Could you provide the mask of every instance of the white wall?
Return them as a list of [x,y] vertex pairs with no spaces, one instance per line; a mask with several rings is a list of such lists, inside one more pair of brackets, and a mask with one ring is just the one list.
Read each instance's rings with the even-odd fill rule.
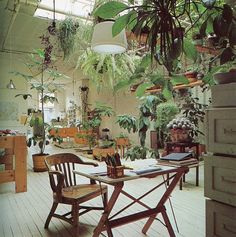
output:
[[[128,134],[127,130],[121,129],[118,124],[116,124],[117,115],[119,115],[126,114],[136,116],[138,119],[139,115],[139,108],[138,110],[139,103],[138,99],[135,97],[135,93],[130,92],[129,89],[124,90],[126,91],[121,91],[116,94],[112,94],[112,90],[105,89],[107,90],[102,90],[98,93],[94,84],[90,82],[89,85],[90,90],[89,91],[89,102],[91,105],[91,109],[93,109],[95,105],[95,102],[100,102],[104,103],[109,106],[111,106],[116,113],[116,116],[110,117],[112,118],[107,117],[103,118],[102,123],[100,127],[100,130],[104,128],[109,128],[112,136],[114,138],[120,134],[121,132],[127,134],[132,142],[135,144],[139,144],[138,133],[132,133]],[[149,136],[149,132],[147,133],[146,146],[150,147],[149,146],[150,142]]]
[[[20,123],[20,115],[26,115],[28,106],[26,101],[19,97],[15,97],[15,95],[27,92],[27,86],[24,79],[16,77],[8,72],[16,70],[15,71],[19,69],[22,58],[17,54],[4,53],[0,52],[0,110],[0,129],[7,129],[18,130],[23,133],[26,133],[26,127]],[[17,88],[11,90],[6,88],[6,86],[9,82],[11,78]]]

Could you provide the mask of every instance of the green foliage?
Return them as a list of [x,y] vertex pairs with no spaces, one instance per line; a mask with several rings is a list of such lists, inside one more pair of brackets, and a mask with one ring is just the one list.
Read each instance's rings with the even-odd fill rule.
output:
[[131,130],[133,133],[137,132],[138,127],[137,122],[137,121],[136,117],[130,115],[126,115],[126,114],[124,115],[118,115],[117,118],[116,123],[118,123],[121,128],[126,129],[130,134]]
[[58,34],[60,45],[64,53],[64,59],[68,58],[71,53],[73,52],[74,48],[75,37],[79,26],[79,24],[75,19],[69,18],[67,16],[67,18],[59,23]]
[[188,40],[190,39],[185,38],[184,40],[183,49],[184,53],[188,59],[193,60],[195,62],[197,60],[197,56],[198,54],[195,47],[192,42],[193,41]]
[[163,102],[165,103],[160,103],[156,108],[156,128],[160,129],[161,130],[165,130],[166,126],[169,122],[170,121],[180,112],[178,106],[173,102]]
[[84,75],[88,76],[97,87],[98,91],[102,88],[111,88],[114,92],[114,89],[119,82],[123,82],[127,81],[134,71],[137,58],[135,55],[130,55],[126,53],[113,55],[104,54],[100,54],[88,49],[80,55],[78,59],[76,68],[80,68]]
[[117,138],[128,138],[128,135],[123,133],[121,133],[117,136],[115,137]]
[[199,98],[193,98],[191,95],[191,93],[189,93],[189,96],[184,97],[185,105],[185,106],[183,109],[183,114],[193,125],[194,123],[194,130],[192,130],[190,134],[192,138],[197,138],[199,134],[204,135],[204,133],[203,132],[199,130],[199,124],[204,122],[205,112],[206,107],[207,109],[207,105],[199,102]]
[[97,16],[102,18],[106,18],[107,19],[115,17],[118,14],[124,10],[128,7],[127,5],[121,2],[111,1],[104,4],[94,12],[94,16],[96,17]]
[[140,145],[144,147],[145,146],[146,134],[147,131],[150,126],[150,120],[151,120],[155,119],[156,107],[162,100],[161,96],[151,95],[147,95],[147,96],[140,98],[141,104],[139,107],[140,115],[138,121],[139,137],[140,141]]
[[170,101],[162,103],[160,103],[156,108],[156,114],[155,127],[158,132],[158,135],[160,146],[164,147],[164,142],[165,142],[168,135],[167,126],[167,125],[180,111],[178,107],[174,102]]
[[112,107],[106,105],[100,102],[96,102],[94,111],[95,115],[95,116],[100,117],[105,116],[110,117],[114,115],[115,113],[112,108]]
[[107,148],[114,147],[115,146],[115,142],[114,141],[106,140],[108,139],[104,140],[101,140],[101,144],[98,146],[101,148]]
[[[24,63],[28,70],[28,74],[23,73],[15,71],[16,72],[10,72],[19,77],[23,77],[30,86],[30,90],[35,90],[40,97],[40,111],[38,115],[34,113],[30,115],[29,123],[31,127],[35,130],[40,131],[39,134],[34,135],[28,139],[27,144],[29,146],[34,145],[38,145],[40,150],[40,154],[44,154],[45,146],[49,143],[48,138],[52,138],[47,136],[47,130],[49,126],[48,124],[44,122],[44,107],[45,103],[49,102],[53,103],[57,102],[57,97],[50,95],[56,92],[59,88],[56,82],[59,78],[69,78],[53,69],[52,64],[53,57],[51,54],[50,48],[48,51],[48,46],[50,46],[50,42],[48,38],[44,36],[43,40],[47,40],[47,44],[44,49],[40,49],[34,50],[36,54],[31,54],[30,57],[31,63]],[[31,94],[25,93],[27,94],[17,94],[16,97],[23,96],[21,97],[25,100],[33,97]]]
[[159,157],[159,153],[158,152],[153,150],[146,147],[140,146],[135,146],[128,149],[125,154],[125,159],[131,159],[129,160],[133,161],[137,159],[143,159],[152,158],[157,159]]

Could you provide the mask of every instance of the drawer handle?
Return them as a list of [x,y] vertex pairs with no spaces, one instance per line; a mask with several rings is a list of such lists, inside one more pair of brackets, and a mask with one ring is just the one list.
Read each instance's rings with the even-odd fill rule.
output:
[[231,134],[236,133],[236,131],[231,128],[232,129],[227,130],[229,129],[224,129],[224,134],[228,134],[227,133]]
[[228,224],[228,226],[225,224],[223,224],[223,228],[228,232],[235,234],[236,234],[236,228],[235,230],[234,226],[229,226]]
[[233,177],[227,177],[221,176],[222,180],[223,181],[231,183],[236,183],[236,179]]

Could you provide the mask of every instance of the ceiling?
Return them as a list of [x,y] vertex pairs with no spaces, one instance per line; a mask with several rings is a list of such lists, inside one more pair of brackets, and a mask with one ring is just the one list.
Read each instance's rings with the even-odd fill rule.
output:
[[[45,19],[34,17],[33,16],[37,8],[38,0],[0,0],[0,52],[19,54],[24,57],[24,56],[28,57],[28,53],[33,52],[33,49],[40,48],[40,36],[45,34],[47,28],[52,20]],[[70,64],[70,67],[63,62],[62,57],[58,57],[56,65],[61,72],[71,77],[72,79],[74,66]],[[72,81],[71,80],[67,81],[67,83]]]
[[[40,41],[39,36],[44,32],[48,25],[48,20],[32,17],[37,7],[37,0],[31,1],[26,0],[22,1],[6,0],[0,0],[0,16],[1,21],[0,30],[0,51],[13,52],[26,53],[31,52],[33,48],[38,48],[40,45]],[[18,2],[20,3],[13,3]]]

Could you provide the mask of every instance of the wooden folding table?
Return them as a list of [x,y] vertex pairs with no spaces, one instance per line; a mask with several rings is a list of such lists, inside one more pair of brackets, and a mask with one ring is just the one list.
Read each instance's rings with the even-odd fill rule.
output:
[[[103,213],[98,224],[94,230],[93,237],[98,237],[102,231],[107,231],[108,236],[111,237],[113,236],[112,229],[113,228],[132,222],[145,218],[149,218],[148,219],[142,230],[145,235],[146,233],[158,214],[161,213],[166,227],[168,231],[170,237],[176,237],[166,211],[165,204],[169,197],[172,192],[183,175],[188,171],[188,167],[169,167],[161,166],[161,170],[153,171],[137,175],[136,173],[126,170],[124,177],[115,179],[110,178],[106,176],[95,175],[84,171],[74,171],[74,173],[105,184],[112,185],[114,188]],[[163,176],[163,181],[161,181],[152,188],[144,193],[140,197],[136,198],[123,189],[125,181],[133,180],[143,178],[153,178],[160,175]],[[141,199],[145,197],[165,184],[166,188],[165,191],[155,207],[149,207],[147,203],[144,203]],[[112,216],[110,216],[112,210],[115,204],[118,200],[120,193],[132,200],[132,202]],[[146,209],[135,213],[116,218],[115,217],[131,206],[136,203],[140,204]],[[170,178],[164,178],[168,173]],[[167,180],[169,182],[169,186],[166,187]]]

